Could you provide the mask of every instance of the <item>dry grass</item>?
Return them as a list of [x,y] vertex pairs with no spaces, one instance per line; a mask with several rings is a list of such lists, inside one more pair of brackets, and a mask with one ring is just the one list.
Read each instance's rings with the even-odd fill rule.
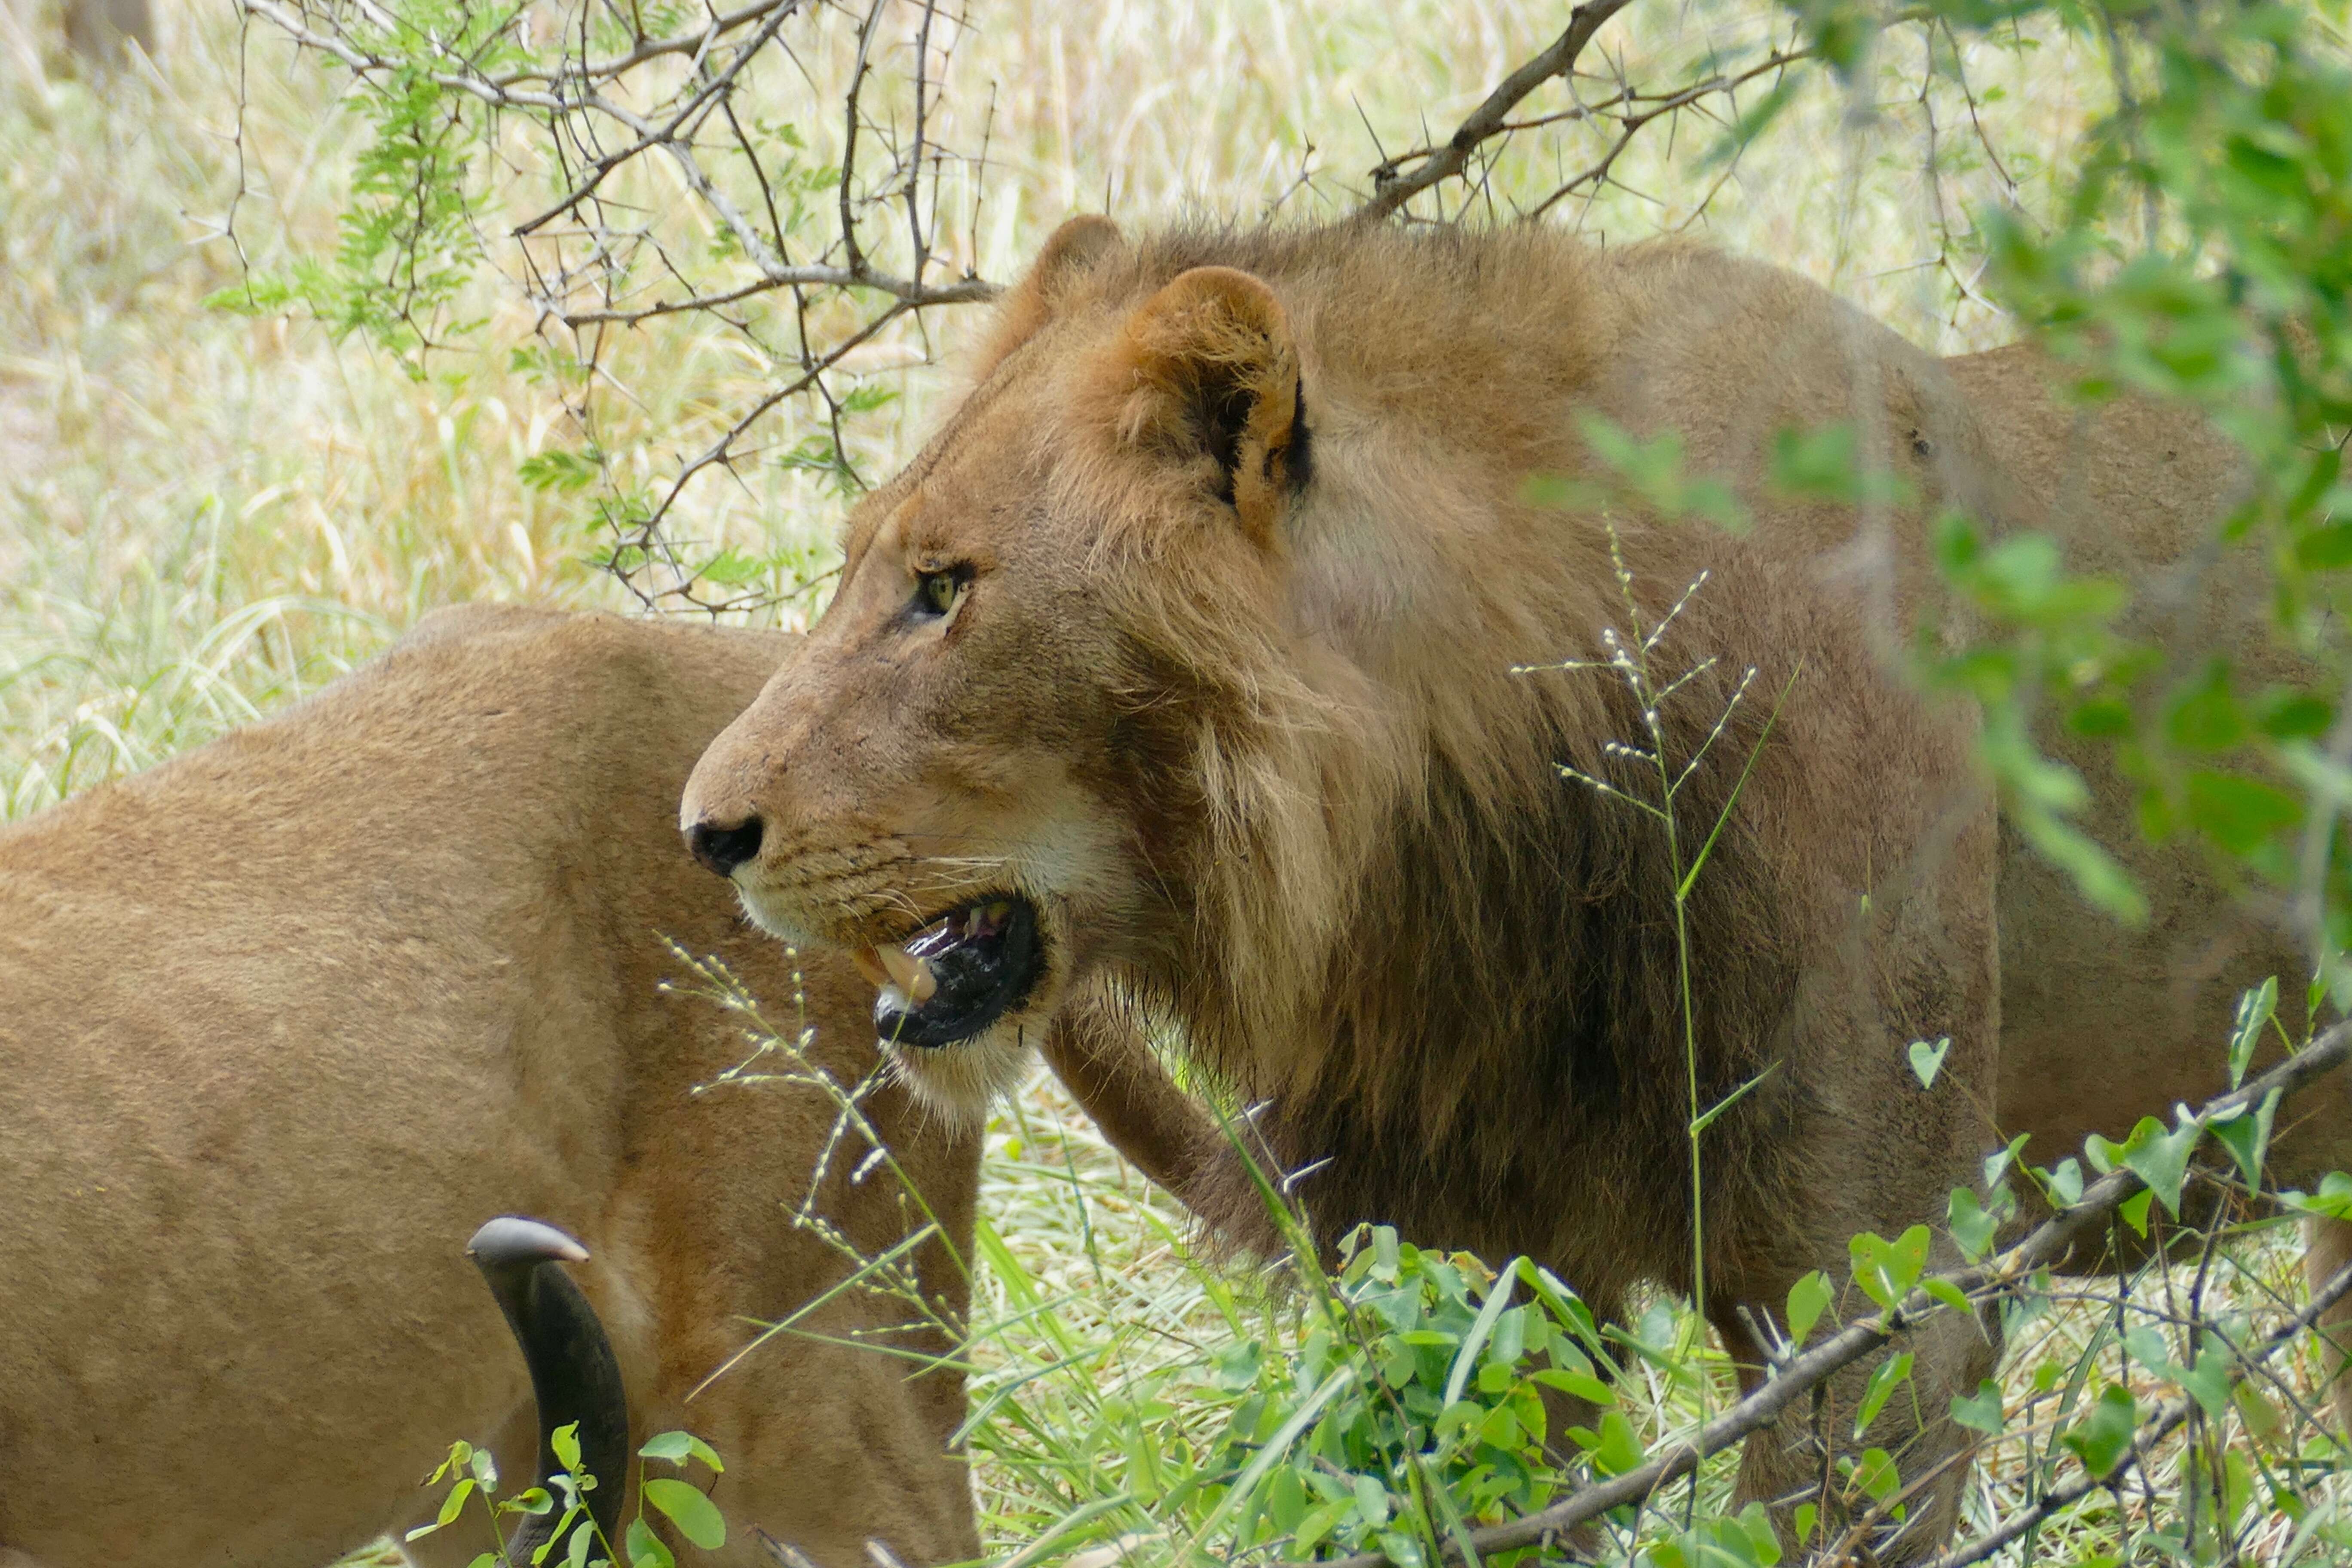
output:
[[[471,300],[485,327],[428,360],[424,374],[301,319],[253,321],[201,305],[255,266],[331,246],[358,125],[336,108],[342,83],[261,30],[245,37],[222,5],[165,11],[163,63],[96,87],[66,75],[36,16],[0,9],[0,817],[19,815],[204,740],[351,667],[428,607],[473,597],[620,605],[623,596],[579,561],[590,544],[579,502],[520,482],[522,458],[574,437],[559,391],[509,359],[530,324],[495,272]],[[1445,130],[1561,19],[1555,5],[1318,0],[1285,5],[1007,2],[980,6],[955,45],[946,138],[991,154],[983,177],[953,189],[957,252],[988,277],[1008,278],[1055,221],[1102,208],[1136,226],[1182,215],[1305,217],[1343,211],[1375,156]],[[1967,65],[2011,185],[1978,148],[1967,108],[1948,87],[1917,101],[1908,36],[1890,47],[1875,104],[1817,85],[1769,139],[1727,170],[1701,166],[1717,130],[1696,119],[1638,144],[1619,168],[1622,185],[1566,216],[1607,241],[1691,229],[1809,273],[1942,353],[2000,342],[2002,320],[1966,292],[1968,212],[2003,199],[2035,206],[2105,89],[2091,57],[2057,37],[2025,50],[1973,46]],[[1036,1084],[992,1132],[986,1194],[993,1268],[982,1294],[980,1495],[992,1541],[1019,1542],[1079,1499],[1071,1479],[1150,1469],[1152,1452],[1089,1447],[1183,1415],[1188,1371],[1217,1335],[1279,1332],[1278,1311],[1187,1257],[1179,1215],[1114,1158],[1051,1085]],[[776,372],[726,334],[689,319],[635,334],[613,349],[602,438],[622,464],[656,478],[709,439]],[[806,476],[761,463],[692,492],[686,521],[701,538],[826,550],[840,503]],[[953,350],[971,322],[949,311],[867,360],[906,395],[858,432],[868,466],[887,468],[954,394]],[[1759,6],[1643,0],[1605,36],[1628,72],[1659,80],[1710,47],[1754,40],[1772,15]],[[1533,201],[1594,149],[1574,127],[1525,138],[1478,200],[1499,212]],[[837,26],[803,50],[814,87],[772,83],[779,111],[805,120],[820,150],[842,56]],[[2244,1291],[2284,1289],[2285,1252],[2250,1252]],[[1995,1464],[1982,1481],[1984,1508],[2016,1500],[2021,1474]],[[1654,1431],[1688,1420],[1664,1391],[1652,1390]],[[2022,1343],[2011,1359],[2022,1390],[2048,1347]],[[2084,1343],[2099,1316],[2085,1310],[2046,1331]],[[762,439],[781,451],[803,433],[790,410]],[[532,152],[520,126],[503,148],[526,178]],[[1944,175],[1923,178],[1931,109]]]

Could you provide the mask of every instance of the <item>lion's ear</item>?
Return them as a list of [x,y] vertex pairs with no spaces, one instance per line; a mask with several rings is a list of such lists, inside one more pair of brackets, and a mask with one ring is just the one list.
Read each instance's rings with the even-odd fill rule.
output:
[[1102,215],[1085,215],[1066,220],[1050,237],[1029,270],[1005,296],[998,308],[993,329],[975,365],[975,380],[983,379],[1010,353],[1043,328],[1075,282],[1126,248],[1124,237],[1116,223]]
[[1130,390],[1118,417],[1121,437],[1183,461],[1213,463],[1215,494],[1237,511],[1244,526],[1262,544],[1273,542],[1286,501],[1309,478],[1308,438],[1299,355],[1284,310],[1269,288],[1255,276],[1225,267],[1202,267],[1183,272],[1139,308],[1127,324],[1120,351],[1128,364]]

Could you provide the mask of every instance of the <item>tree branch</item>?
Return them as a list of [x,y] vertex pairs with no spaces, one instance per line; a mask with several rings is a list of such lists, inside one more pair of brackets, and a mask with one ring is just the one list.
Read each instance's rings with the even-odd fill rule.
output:
[[[1442,146],[1418,149],[1385,160],[1371,171],[1375,193],[1356,214],[1360,220],[1376,221],[1391,216],[1420,193],[1462,173],[1477,145],[1504,130],[1512,109],[1545,82],[1570,73],[1591,36],[1631,0],[1586,0],[1573,10],[1568,27],[1554,44],[1506,78]],[[1410,174],[1403,172],[1407,163],[1418,163]]]

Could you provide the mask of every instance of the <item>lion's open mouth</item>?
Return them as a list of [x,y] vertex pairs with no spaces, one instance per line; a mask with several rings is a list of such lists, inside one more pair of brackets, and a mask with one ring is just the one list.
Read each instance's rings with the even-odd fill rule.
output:
[[975,900],[931,921],[900,945],[865,950],[856,955],[861,968],[880,987],[873,1014],[877,1034],[884,1042],[932,1048],[954,1045],[980,1034],[1028,995],[1044,970],[1036,911],[1029,900],[1011,894]]

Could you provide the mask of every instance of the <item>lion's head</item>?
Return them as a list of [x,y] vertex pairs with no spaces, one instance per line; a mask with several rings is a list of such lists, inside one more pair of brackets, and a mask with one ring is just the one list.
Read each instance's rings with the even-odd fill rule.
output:
[[787,940],[855,948],[881,989],[877,1025],[940,1102],[971,1110],[1003,1080],[1073,987],[1107,970],[1185,963],[1202,899],[1201,835],[1223,826],[1235,853],[1282,855],[1294,890],[1328,884],[1335,868],[1265,819],[1322,817],[1320,792],[1252,755],[1221,753],[1217,736],[1244,715],[1300,752],[1321,726],[1363,721],[1332,710],[1291,670],[1305,657],[1286,622],[1285,540],[1314,471],[1306,375],[1285,310],[1264,281],[1229,267],[1175,268],[1172,281],[1141,288],[1138,274],[1168,258],[1137,257],[1102,219],[1066,226],[1005,308],[978,388],[914,465],[861,503],[849,527],[841,586],[805,647],[701,763],[683,811],[697,853],[732,875],[758,923]]

